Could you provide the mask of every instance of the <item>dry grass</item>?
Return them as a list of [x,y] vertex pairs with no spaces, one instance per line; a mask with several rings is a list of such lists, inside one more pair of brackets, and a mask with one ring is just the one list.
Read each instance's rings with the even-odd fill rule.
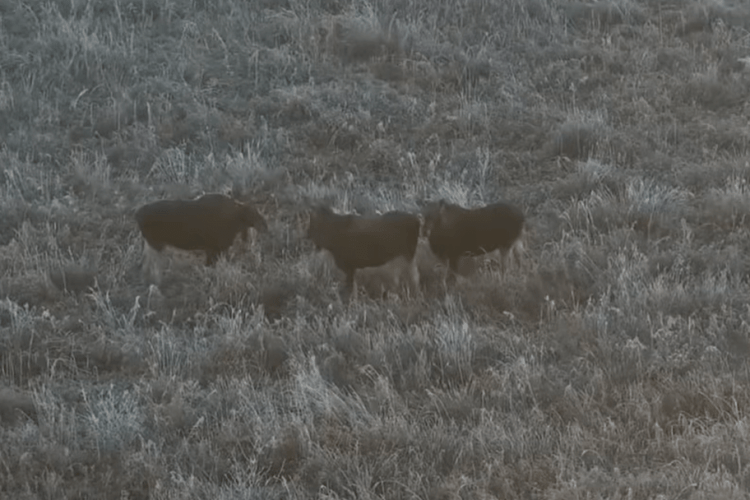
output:
[[[0,496],[11,498],[745,498],[750,488],[749,260],[750,206],[747,112],[750,9],[741,2],[508,0],[504,2],[311,0],[307,2],[168,1],[0,2],[0,427]],[[465,259],[453,284],[423,240],[417,250],[420,290],[405,289],[393,280],[395,264],[357,272],[358,299],[341,303],[338,270],[305,239],[308,206],[323,201],[344,212],[419,211],[424,203],[442,198],[469,207],[504,199],[523,208],[528,220],[523,265],[501,276],[496,258]],[[141,273],[142,241],[132,216],[137,206],[161,198],[183,198],[217,190],[254,202],[269,222],[269,233],[236,245],[211,269],[189,252],[169,252],[160,287],[151,286]]]

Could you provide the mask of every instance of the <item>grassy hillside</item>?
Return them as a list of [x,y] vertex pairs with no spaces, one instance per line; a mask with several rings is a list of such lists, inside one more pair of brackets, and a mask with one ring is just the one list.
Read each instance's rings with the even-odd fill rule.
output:
[[[741,499],[750,492],[750,106],[750,5],[741,1],[622,0],[583,2],[560,0],[46,0],[0,0],[0,497],[17,499],[360,498]],[[527,213],[526,260],[502,278],[496,257],[467,261],[455,287],[445,292],[442,269],[422,241],[418,253],[423,288],[417,293],[390,293],[388,268],[359,273],[360,298],[347,306],[337,296],[342,274],[304,238],[309,203],[324,201],[343,212],[414,211],[440,197],[469,207],[506,199]],[[132,212],[146,202],[218,191],[253,201],[269,222],[270,234],[237,245],[213,268],[204,268],[201,255],[170,250],[161,286],[150,286],[140,271],[143,246]]]

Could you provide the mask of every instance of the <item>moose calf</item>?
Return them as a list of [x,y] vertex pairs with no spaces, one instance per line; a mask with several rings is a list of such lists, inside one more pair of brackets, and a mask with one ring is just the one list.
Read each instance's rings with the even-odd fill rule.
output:
[[525,218],[519,209],[506,203],[500,202],[474,209],[469,209],[441,200],[428,206],[423,212],[424,219],[423,234],[428,237],[431,250],[440,259],[449,261],[449,268],[452,273],[456,273],[459,260],[462,256],[478,256],[500,248],[502,272],[505,273],[507,254],[518,242],[523,229]]
[[345,292],[348,299],[353,289],[356,269],[381,266],[397,258],[403,258],[409,266],[410,279],[415,290],[418,289],[419,275],[414,258],[420,231],[420,220],[416,215],[395,211],[373,216],[342,215],[336,214],[328,207],[317,207],[311,211],[307,237],[312,240],[316,247],[327,250],[331,253],[336,264],[346,275]]
[[261,232],[267,231],[267,223],[257,210],[250,205],[236,201],[222,194],[207,194],[193,200],[163,200],[144,205],[136,211],[135,217],[141,232],[149,247],[160,253],[166,245],[185,250],[204,250],[206,255],[206,265],[213,265],[219,256],[232,245],[237,234],[241,232],[243,241],[247,241],[248,228],[252,227]]

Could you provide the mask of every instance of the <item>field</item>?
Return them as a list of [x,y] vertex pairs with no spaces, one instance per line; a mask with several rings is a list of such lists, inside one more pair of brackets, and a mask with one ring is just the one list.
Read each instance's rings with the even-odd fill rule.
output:
[[[415,499],[741,499],[750,496],[750,7],[740,1],[604,0],[593,3],[561,0],[0,0],[0,499],[360,498]],[[502,276],[497,255],[465,260],[454,285],[443,286],[444,269],[422,241],[418,250],[420,290],[395,288],[387,265],[357,274],[358,296],[347,304],[338,293],[344,275],[305,238],[309,207],[324,202],[340,212],[418,211],[439,198],[471,207],[506,199],[527,214],[523,260]],[[191,198],[205,192],[224,192],[256,204],[271,231],[236,243],[214,267],[204,267],[202,253],[168,250],[159,286],[142,273],[143,241],[132,215],[139,205],[164,198]]]

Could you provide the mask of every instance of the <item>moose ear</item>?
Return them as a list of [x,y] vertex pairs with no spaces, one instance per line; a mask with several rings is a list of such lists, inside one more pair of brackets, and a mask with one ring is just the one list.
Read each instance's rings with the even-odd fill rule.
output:
[[314,199],[307,195],[302,198],[301,207],[303,211],[307,211],[316,210],[322,203],[319,201]]
[[228,195],[235,200],[242,200],[244,197],[244,191],[241,185],[237,181],[233,181],[231,189]]
[[442,215],[445,211],[448,205],[447,202],[443,199],[441,199],[438,203],[438,210],[442,217]]
[[313,207],[312,212],[316,214],[328,214],[332,213],[331,208],[326,205],[322,203],[318,203]]

